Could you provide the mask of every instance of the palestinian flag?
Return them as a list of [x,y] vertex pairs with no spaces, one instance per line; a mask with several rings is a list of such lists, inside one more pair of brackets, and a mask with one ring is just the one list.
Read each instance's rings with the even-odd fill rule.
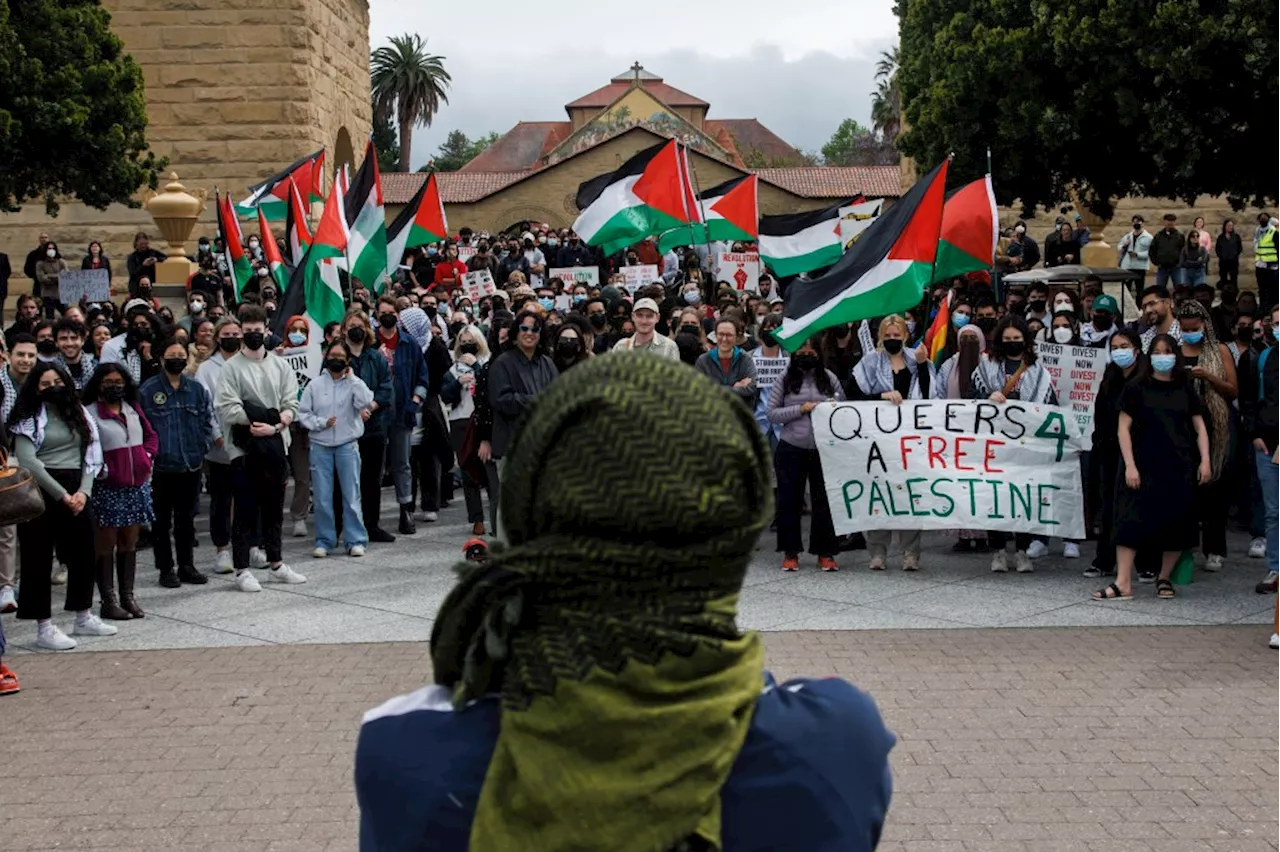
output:
[[787,289],[784,322],[775,335],[789,352],[794,352],[812,335],[832,326],[904,311],[918,304],[932,277],[942,219],[947,161],[942,162],[877,219],[826,274],[809,282],[795,282]]
[[290,202],[286,220],[285,237],[290,254],[290,264],[296,266],[301,260],[311,241],[311,236],[308,225],[308,212],[294,182],[290,180],[289,194]]
[[640,151],[615,171],[594,178],[581,184],[576,199],[580,213],[572,228],[588,245],[600,246],[606,255],[615,253],[647,237],[699,222],[698,211],[690,180],[686,153],[683,146],[672,140]]
[[351,264],[350,273],[373,292],[381,294],[388,267],[387,232],[382,191],[376,153],[371,141],[367,146],[364,161],[354,177],[344,199],[346,221],[350,235],[347,253]]
[[433,171],[410,201],[387,229],[387,269],[395,269],[402,261],[405,251],[434,242],[442,242],[448,234],[448,227],[435,173]]
[[974,181],[955,191],[946,200],[943,213],[942,225],[933,278],[934,282],[992,268],[999,235],[998,212],[990,175],[982,179]]
[[758,177],[751,174],[725,182],[698,195],[698,211],[703,223],[670,230],[661,235],[658,245],[660,251],[665,252],[674,247],[720,241],[731,242],[738,241],[755,242],[758,237],[759,218],[758,197]]
[[288,182],[291,177],[301,191],[308,192],[310,201],[322,200],[325,153],[322,149],[298,160],[283,171],[249,187],[249,196],[236,207],[237,215],[252,216],[257,208],[262,208],[269,220],[278,221],[286,218],[289,203]]
[[284,292],[289,282],[289,275],[285,267],[280,251],[263,210],[259,207],[258,216],[261,242],[265,259],[271,276],[275,283],[279,292]]
[[939,358],[946,346],[954,291],[948,291],[933,320],[925,335],[924,343],[929,354],[929,358],[935,365],[939,366]]
[[763,217],[759,221],[759,248],[762,261],[779,277],[788,277],[830,266],[839,261],[843,253],[841,233],[841,209],[863,201],[858,198],[840,202],[825,209],[803,213]]
[[314,350],[311,362],[318,366],[324,326],[330,322],[342,320],[345,310],[339,276],[339,266],[348,248],[349,235],[340,197],[336,185],[326,202],[313,236],[313,241],[298,264],[294,267],[273,323],[273,330],[283,338],[289,317],[297,315],[307,316],[309,322],[308,347]]
[[243,237],[230,195],[222,198],[215,187],[215,203],[218,222],[218,232],[222,239],[227,262],[231,275],[236,300],[239,301],[243,288],[253,275],[252,268],[243,246]]

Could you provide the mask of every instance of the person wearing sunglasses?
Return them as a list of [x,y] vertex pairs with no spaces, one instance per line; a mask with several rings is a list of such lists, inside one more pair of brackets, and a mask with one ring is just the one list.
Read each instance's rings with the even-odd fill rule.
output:
[[[553,361],[545,352],[543,337],[544,322],[537,312],[526,308],[516,316],[513,335],[509,337],[503,349],[491,364],[488,391],[493,414],[493,428],[491,444],[492,457],[496,460],[499,481],[504,478],[504,456],[514,437],[518,423],[527,414],[534,400],[559,374]],[[495,515],[500,523],[500,506]]]

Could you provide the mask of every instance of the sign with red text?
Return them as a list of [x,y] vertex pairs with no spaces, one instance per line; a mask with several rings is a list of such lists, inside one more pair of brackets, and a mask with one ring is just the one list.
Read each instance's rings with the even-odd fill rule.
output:
[[984,529],[1084,539],[1083,495],[1078,454],[1083,450],[1079,426],[1071,411],[1063,407],[1014,402],[923,400],[894,404],[887,402],[823,403],[810,414],[836,533],[845,534],[868,530],[917,529]]
[[1053,343],[1037,343],[1036,350],[1039,362],[1052,377],[1059,404],[1072,410],[1075,414],[1081,430],[1085,450],[1092,450],[1093,419],[1094,403],[1108,360],[1106,349],[1064,345]]
[[548,277],[563,282],[566,287],[571,287],[577,284],[583,284],[589,287],[599,287],[599,267],[591,267],[574,267],[552,268],[548,270]]
[[657,265],[648,264],[621,267],[620,271],[624,277],[623,287],[633,296],[641,288],[657,282],[661,284],[661,278]]
[[497,290],[491,272],[487,269],[464,273],[462,281],[464,295],[474,303],[487,296],[491,296]]
[[469,259],[473,257],[478,251],[477,246],[471,245],[457,245],[458,260],[465,265]]
[[736,291],[759,293],[760,257],[758,253],[734,252],[721,252],[716,255],[714,267],[716,282],[728,282]]

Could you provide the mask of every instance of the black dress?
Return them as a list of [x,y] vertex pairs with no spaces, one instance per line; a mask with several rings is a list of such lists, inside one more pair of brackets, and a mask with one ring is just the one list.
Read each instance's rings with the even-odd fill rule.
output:
[[1194,548],[1199,542],[1199,527],[1196,506],[1196,477],[1199,460],[1193,417],[1204,413],[1201,400],[1186,382],[1165,382],[1149,378],[1124,388],[1121,398],[1121,410],[1132,418],[1131,434],[1134,460],[1141,478],[1140,488],[1131,490],[1125,483],[1123,462],[1117,467],[1115,499],[1115,544],[1122,546],[1166,552]]

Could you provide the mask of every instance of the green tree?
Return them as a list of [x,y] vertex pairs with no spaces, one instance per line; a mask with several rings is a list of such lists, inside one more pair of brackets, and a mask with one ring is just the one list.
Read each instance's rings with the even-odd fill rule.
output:
[[447,91],[452,79],[443,66],[444,57],[427,53],[425,41],[415,33],[390,38],[390,44],[374,50],[371,56],[371,86],[375,115],[389,121],[394,116],[399,128],[399,154],[398,171],[409,171],[413,129],[418,125],[429,126],[442,103],[448,104]]
[[1019,200],[1025,209],[1053,206],[1073,196],[1102,218],[1109,218],[1119,197],[1143,195],[1193,201],[1199,195],[1225,194],[1237,208],[1273,197],[1279,182],[1274,154],[1277,81],[1276,5],[1232,0],[1083,0],[1067,4],[1019,0],[897,0],[901,40],[900,88],[908,131],[899,138],[900,148],[928,168],[953,151],[952,180],[956,184],[985,174],[990,148],[997,199],[1006,204]]
[[500,137],[495,131],[485,136],[473,141],[463,132],[457,129],[450,131],[431,162],[420,171],[433,170],[443,172],[456,171],[468,162],[476,157]]
[[897,81],[897,73],[899,62],[899,50],[896,46],[888,51],[882,51],[881,58],[877,63],[875,77],[877,89],[873,96],[871,116],[874,130],[890,142],[895,142],[900,132],[900,111],[901,105],[900,92]]
[[376,110],[372,129],[372,139],[377,156],[379,168],[381,172],[397,171],[399,167],[400,148],[396,132],[388,115],[379,115]]
[[124,51],[121,41],[109,31],[110,17],[97,0],[0,0],[0,210],[14,212],[27,200],[43,198],[48,214],[57,215],[60,197],[73,196],[88,206],[103,209],[113,202],[138,207],[133,195],[143,184],[155,187],[165,162],[149,151],[144,135],[147,122],[141,69]]
[[827,144],[822,147],[821,152],[827,166],[882,165],[894,164],[897,160],[897,154],[892,145],[873,131],[859,124],[856,120],[849,118],[842,122]]

